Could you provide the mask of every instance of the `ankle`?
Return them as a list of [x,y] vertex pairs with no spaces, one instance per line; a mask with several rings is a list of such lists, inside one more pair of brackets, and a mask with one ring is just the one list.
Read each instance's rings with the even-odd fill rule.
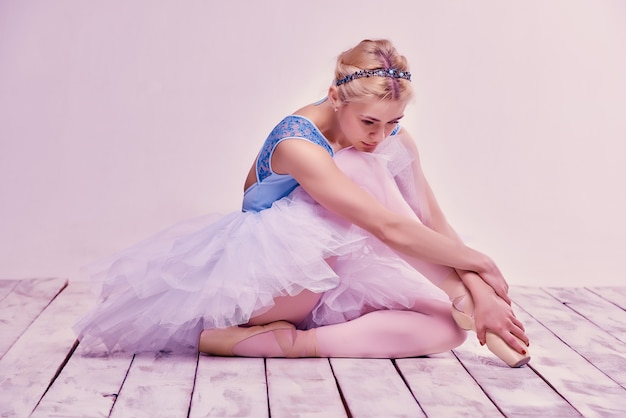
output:
[[450,300],[453,306],[453,307],[459,311],[467,314],[473,316],[474,305],[471,297],[468,293],[464,295],[458,296]]
[[289,330],[289,333],[274,334],[277,342],[280,346],[285,357],[290,358],[315,357],[319,357],[319,352],[317,342],[316,330],[314,328],[307,330]]
[[287,328],[268,329],[267,331],[254,334],[247,338],[240,341],[233,346],[232,351],[234,355],[248,357],[283,357],[290,358],[313,357],[318,357],[319,353],[315,329],[305,330],[297,330],[293,327]]
[[282,348],[279,343],[279,335],[284,334],[286,335],[291,333],[291,329],[278,329],[280,330],[269,331],[257,334],[241,341],[234,345],[232,349],[233,355],[244,357],[262,357],[266,358],[277,357],[284,357]]

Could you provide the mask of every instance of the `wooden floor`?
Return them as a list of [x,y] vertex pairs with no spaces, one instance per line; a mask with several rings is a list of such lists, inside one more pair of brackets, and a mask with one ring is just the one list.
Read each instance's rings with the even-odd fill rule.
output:
[[537,288],[515,287],[511,291],[518,315],[523,321],[532,340],[532,360],[530,365],[517,369],[508,368],[471,338],[457,350],[432,357],[395,360],[378,359],[256,359],[169,355],[165,353],[93,355],[82,355],[70,327],[95,300],[84,283],[68,283],[63,279],[0,280],[0,417],[293,417],[483,417],[502,416],[563,417],[576,416],[597,417],[626,417],[626,288]]

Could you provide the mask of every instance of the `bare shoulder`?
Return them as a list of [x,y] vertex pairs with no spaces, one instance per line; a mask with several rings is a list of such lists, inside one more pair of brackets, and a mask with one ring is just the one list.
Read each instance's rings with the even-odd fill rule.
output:
[[277,145],[272,158],[272,166],[274,171],[281,174],[289,174],[298,179],[302,172],[307,173],[328,169],[328,165],[335,165],[332,157],[326,149],[318,145],[302,139],[285,139]]
[[294,115],[298,115],[308,117],[314,116],[317,112],[317,107],[315,103],[311,103],[300,108],[293,113]]
[[297,115],[304,116],[311,119],[316,119],[322,116],[327,112],[325,112],[327,105],[328,107],[326,100],[322,100],[317,102],[311,103],[304,106],[295,111],[294,114]]
[[305,117],[311,121],[321,132],[325,133],[331,123],[331,118],[334,113],[327,101],[322,101],[309,104],[297,110],[294,114]]

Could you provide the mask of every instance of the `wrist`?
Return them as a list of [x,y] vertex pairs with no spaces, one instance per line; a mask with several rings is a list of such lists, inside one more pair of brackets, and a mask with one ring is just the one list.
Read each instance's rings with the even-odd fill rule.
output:
[[484,281],[480,275],[473,271],[457,271],[462,281],[468,289],[474,298],[481,299],[495,293],[494,289],[490,285]]
[[467,254],[467,266],[464,270],[480,273],[488,271],[493,263],[489,257],[482,253],[478,251],[466,246]]

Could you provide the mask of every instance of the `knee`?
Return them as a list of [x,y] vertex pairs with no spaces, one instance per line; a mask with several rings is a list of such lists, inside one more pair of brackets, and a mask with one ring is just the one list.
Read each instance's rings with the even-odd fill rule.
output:
[[469,333],[459,327],[454,320],[449,310],[448,310],[440,316],[441,326],[441,341],[442,347],[446,347],[441,351],[447,351],[456,348],[465,342]]
[[467,338],[468,332],[458,327],[454,322],[448,331],[447,339],[446,339],[445,343],[447,347],[444,351],[447,351],[458,347],[464,343]]
[[[448,311],[435,314],[418,314],[419,323],[403,323],[399,321],[394,324],[390,324],[386,329],[386,334],[385,338],[389,341],[399,341],[398,347],[403,347],[401,351],[405,350],[404,354],[396,356],[419,356],[446,352],[459,346],[467,339],[467,332],[459,328]],[[415,318],[416,312],[401,312],[407,315]]]
[[440,352],[448,351],[457,347],[464,343],[467,338],[468,333],[459,327],[452,316],[449,304],[438,303],[426,308],[422,307],[429,319],[431,327],[428,332],[432,337],[433,348]]
[[434,325],[432,332],[433,339],[431,348],[433,353],[438,353],[448,351],[458,347],[465,342],[468,333],[457,325],[449,314],[448,314],[433,318]]

